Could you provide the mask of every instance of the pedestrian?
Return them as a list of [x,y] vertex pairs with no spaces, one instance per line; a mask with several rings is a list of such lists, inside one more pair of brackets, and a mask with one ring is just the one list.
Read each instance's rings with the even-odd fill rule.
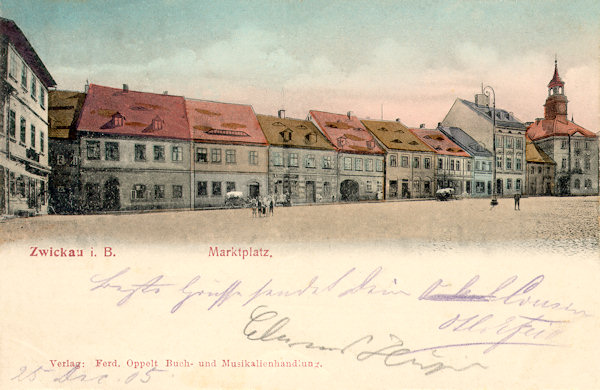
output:
[[521,196],[520,193],[516,193],[514,196],[514,209],[520,211],[520,200]]
[[257,208],[258,206],[256,198],[252,198],[251,200],[252,216],[253,218],[257,217]]
[[260,197],[258,197],[257,200],[258,216],[261,217],[262,215],[262,203]]
[[269,212],[272,217],[274,213],[274,202],[272,198],[270,198],[269,203]]

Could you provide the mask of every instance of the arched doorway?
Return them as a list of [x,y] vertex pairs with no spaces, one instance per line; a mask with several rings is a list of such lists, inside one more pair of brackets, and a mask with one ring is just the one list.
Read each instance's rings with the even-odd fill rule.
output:
[[110,178],[104,183],[104,188],[103,210],[120,210],[120,193],[119,186],[120,184],[118,178]]
[[356,181],[352,180],[345,180],[341,182],[340,187],[341,201],[359,201],[359,185]]

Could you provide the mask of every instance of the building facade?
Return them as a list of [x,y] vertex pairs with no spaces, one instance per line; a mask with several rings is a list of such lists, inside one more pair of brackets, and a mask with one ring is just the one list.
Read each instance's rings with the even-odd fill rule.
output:
[[568,102],[564,88],[565,83],[561,79],[559,75],[556,60],[554,74],[548,85],[548,96],[544,106],[545,110],[544,117],[535,120],[527,129],[527,133],[536,146],[545,152],[556,164],[553,190],[556,195],[598,195],[598,174],[599,170],[598,159],[598,138],[595,133],[586,129],[567,119],[568,113]]
[[525,182],[525,140],[526,126],[510,112],[490,106],[489,96],[482,93],[475,96],[475,102],[471,102],[461,99],[456,100],[444,119],[441,125],[461,128],[484,148],[495,152],[496,163],[494,168],[496,176],[496,190],[498,195],[512,196],[516,193],[522,193]]
[[350,112],[346,115],[311,110],[308,117],[335,148],[337,152],[338,182],[339,183],[335,200],[348,201],[383,199],[384,167],[385,151],[381,148],[372,135],[364,126],[357,117]]
[[471,184],[473,175],[472,170],[473,159],[468,153],[450,139],[438,129],[431,129],[419,128],[417,129],[410,129],[420,140],[432,148],[436,152],[435,167],[436,189],[447,188],[453,188],[455,195],[462,196],[470,196],[472,191]]
[[537,147],[529,137],[526,138],[526,152],[527,170],[525,194],[530,195],[552,195],[554,192],[554,183],[556,163],[541,149]]
[[54,80],[23,33],[13,21],[0,17],[0,214],[25,215],[46,214],[48,210],[48,178],[50,171],[48,160],[48,89],[56,85]]
[[107,87],[91,84],[79,117],[73,154],[79,153],[78,163],[79,177],[79,202],[78,207],[81,212],[190,208],[192,188],[190,177],[191,156],[190,149],[191,144],[183,97],[130,91],[126,85],[121,89]]
[[492,173],[493,163],[493,153],[482,146],[482,145],[461,129],[456,127],[446,127],[439,125],[438,129],[473,157],[472,165],[467,161],[467,172],[472,172],[469,185],[467,181],[465,191],[473,197],[486,197],[492,195],[492,183],[493,177]]
[[372,133],[386,152],[386,158],[384,167],[385,173],[385,199],[412,198],[430,197],[434,195],[435,181],[435,154],[431,148],[423,142],[399,121],[362,120],[363,125]]
[[228,192],[241,192],[244,198],[255,198],[268,195],[267,183],[268,153],[267,142],[252,107],[247,105],[224,103],[190,99],[186,99],[185,103],[190,132],[192,137],[194,157],[191,170],[194,185],[193,202],[195,208],[218,206],[224,206],[225,196]]
[[335,190],[338,186],[338,163],[336,150],[319,131],[312,122],[298,119],[286,118],[282,109],[278,116],[256,115],[269,144],[268,191],[275,199],[277,203],[285,203],[289,200],[293,204],[324,202],[331,202],[335,195]]
[[77,137],[76,127],[80,112],[86,97],[85,93],[55,90],[49,92],[48,100],[49,120],[49,163],[52,169],[49,178],[49,204],[50,212],[60,214],[71,214],[78,213],[80,205],[79,201],[81,184],[79,167],[81,154]]

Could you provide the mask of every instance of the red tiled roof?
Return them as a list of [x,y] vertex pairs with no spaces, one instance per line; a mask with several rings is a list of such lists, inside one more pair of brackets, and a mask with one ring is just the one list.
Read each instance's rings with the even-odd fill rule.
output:
[[198,100],[186,99],[185,102],[190,131],[194,140],[204,142],[240,143],[261,144],[268,144],[251,105],[246,105],[214,102]]
[[342,114],[329,113],[320,111],[311,110],[309,113],[323,133],[338,151],[353,153],[372,154],[384,154],[384,150],[378,145],[373,136],[364,126],[356,116],[350,116]]
[[189,139],[190,135],[186,117],[184,99],[180,96],[165,95],[133,91],[107,87],[91,84],[82,109],[81,115],[76,130],[120,135],[183,139]]
[[570,135],[572,136],[578,133],[585,137],[592,138],[597,138],[596,134],[562,117],[558,116],[554,119],[545,119],[537,120],[528,127],[527,134],[533,141],[553,136],[566,136]]
[[470,157],[470,154],[465,151],[458,145],[452,141],[440,131],[436,129],[411,128],[409,130],[415,134],[422,141],[432,148],[437,154]]

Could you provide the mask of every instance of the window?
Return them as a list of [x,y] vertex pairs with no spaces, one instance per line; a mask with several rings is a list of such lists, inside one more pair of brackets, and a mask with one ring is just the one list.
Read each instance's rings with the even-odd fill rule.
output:
[[469,173],[472,169],[472,165],[471,161],[467,161],[467,170]]
[[438,169],[443,169],[443,160],[444,159],[440,158],[438,160]]
[[419,192],[420,186],[420,181],[418,180],[414,180],[413,183],[413,191],[418,192]]
[[21,116],[20,123],[20,143],[21,141],[24,145],[26,141],[26,120],[22,117]]
[[520,171],[521,169],[522,171],[522,158],[520,157],[516,157],[515,164],[515,169]]
[[567,140],[561,140],[561,149],[567,149]]
[[10,53],[10,66],[9,75],[15,80],[17,80],[18,70],[17,56],[16,53],[11,50]]
[[503,143],[502,144],[503,139],[501,135],[497,135],[496,138],[496,146],[500,148],[502,147]]
[[171,151],[171,155],[172,161],[182,161],[183,155],[182,147],[180,146],[172,146]]
[[502,169],[502,155],[498,155],[497,157],[496,155],[496,167],[500,169]]
[[514,138],[506,136],[508,137],[505,137],[505,144],[506,148],[512,148],[513,144],[513,139]]
[[30,90],[32,99],[36,100],[37,98],[37,83],[36,79],[32,74]]
[[42,152],[43,154],[45,147],[45,134],[44,132],[40,132],[40,152]]
[[485,189],[485,182],[479,181],[478,180],[475,184],[475,187],[476,193],[484,193]]
[[[258,152],[256,151],[250,151],[249,154],[249,164],[252,165],[258,165]],[[297,167],[297,163],[296,161],[296,165]]]
[[197,182],[197,196],[207,196],[207,182],[205,181],[201,181]]
[[450,170],[455,170],[455,162],[454,160],[450,160]]
[[520,179],[516,179],[515,182],[515,190],[521,190],[521,181]]
[[331,195],[331,183],[329,182],[324,182],[323,185],[323,195],[327,200]]
[[390,155],[389,162],[390,163],[390,167],[397,167],[397,155]]
[[9,121],[8,125],[9,131],[9,136],[13,138],[15,138],[16,130],[16,115],[15,111],[11,110],[9,110]]
[[586,141],[585,144],[584,148],[587,150],[589,149],[589,142]]
[[580,159],[575,159],[575,169],[580,169]]
[[591,189],[592,185],[592,183],[591,179],[585,179],[585,188],[587,189]]
[[460,160],[457,160],[456,163],[456,170],[459,171],[460,171]]
[[32,123],[29,127],[29,131],[31,138],[31,146],[34,150],[35,148],[35,140],[36,136],[35,127]]
[[481,163],[480,161],[476,161],[475,166],[476,167],[476,171],[482,170],[481,169]]
[[383,190],[383,185],[382,181],[377,181],[377,192],[382,192]]
[[[540,167],[542,166],[538,167],[538,174],[542,174],[542,167]],[[534,173],[533,170],[535,170],[534,166],[533,168],[532,166],[532,173]]]
[[344,170],[352,170],[352,159],[349,157],[345,157],[344,160]]
[[362,171],[363,169],[363,159],[361,158],[355,158],[354,165],[355,170],[358,171]]
[[228,149],[224,152],[226,152],[226,163],[229,164],[235,164],[236,162],[236,150],[232,149]]
[[413,168],[420,168],[420,158],[418,157],[413,157]]
[[383,172],[383,160],[379,159],[377,160],[376,161],[376,171],[379,172]]
[[567,167],[567,160],[568,159],[564,158],[563,157],[561,167],[562,169],[566,169]]
[[21,83],[23,87],[23,88],[27,89],[27,68],[25,62],[22,62],[21,79]]
[[580,179],[575,179],[574,182],[574,188],[576,189],[580,189]]
[[507,190],[512,188],[512,179],[506,179],[506,188]]
[[[140,144],[136,144],[134,147],[134,155],[135,161],[146,161],[146,145]],[[156,148],[155,151],[156,153]],[[164,149],[163,152],[164,154]],[[155,157],[156,159],[156,154]]]
[[226,183],[226,192],[229,192],[236,191],[236,183],[234,182],[229,181],[227,182]]
[[116,142],[105,142],[105,160],[112,161],[119,161],[120,157],[119,152],[119,144]]
[[372,181],[366,181],[366,192],[372,192],[373,188],[372,187]]
[[164,185],[155,185],[154,188],[154,198],[157,199],[164,199],[165,195],[165,189]]
[[331,169],[332,167],[332,157],[330,156],[323,156],[323,168],[326,169]]
[[521,150],[522,148],[522,140],[520,138],[516,138],[518,139],[515,139],[515,148]]
[[282,153],[278,152],[273,152],[272,155],[272,162],[274,166],[283,166],[283,162]]
[[424,158],[424,168],[427,169],[431,169],[431,159],[429,158]]
[[172,188],[172,197],[175,198],[182,198],[183,196],[183,186],[179,185],[173,185]]
[[133,186],[132,195],[132,199],[145,199],[146,197],[146,186],[142,184],[137,184]]
[[408,156],[401,156],[401,167],[405,167],[404,168],[408,167]]
[[221,182],[212,182],[212,195],[215,196],[220,196],[221,194]]
[[580,141],[578,140],[574,142],[574,145],[576,149],[579,149],[580,147]]
[[305,167],[308,168],[316,168],[316,163],[314,155],[310,154],[306,156],[305,161]]
[[208,163],[207,149],[198,147],[197,149],[196,147],[196,162],[204,163]]
[[46,107],[45,106],[45,90],[43,86],[40,86],[40,95],[39,99],[40,99],[39,103],[42,108]]
[[591,164],[590,157],[586,156],[584,160],[584,164],[585,170],[589,170],[591,166]]
[[506,159],[506,168],[507,170],[512,169],[512,158],[509,156],[507,156]]
[[100,158],[100,142],[98,141],[87,141],[86,143],[87,159],[90,160],[99,160]]
[[373,171],[373,160],[371,159],[366,159],[365,162],[365,167],[366,171]]
[[221,163],[221,149],[211,149],[211,163]]
[[296,153],[289,153],[288,160],[288,166],[291,167],[298,167],[298,154]]

